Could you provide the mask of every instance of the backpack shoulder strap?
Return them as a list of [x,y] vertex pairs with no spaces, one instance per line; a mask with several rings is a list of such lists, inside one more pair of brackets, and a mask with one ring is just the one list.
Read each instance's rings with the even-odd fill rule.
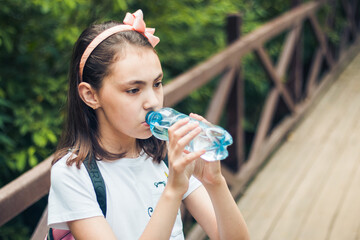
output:
[[163,160],[167,167],[168,167],[168,155],[166,154],[165,158],[163,159],[165,160]]
[[106,189],[104,181],[100,171],[97,164],[97,161],[94,156],[90,161],[88,157],[84,160],[84,165],[86,168],[91,179],[96,195],[97,201],[101,209],[104,216],[105,218],[107,209],[106,202]]
[[[92,161],[89,161],[88,156],[84,161],[84,165],[91,179],[96,195],[97,201],[101,209],[104,216],[105,218],[106,214],[106,191],[105,184],[95,158],[92,158]],[[59,229],[49,228],[48,233],[46,237],[46,240],[56,240],[65,239],[74,239],[74,238],[69,230],[63,230]]]

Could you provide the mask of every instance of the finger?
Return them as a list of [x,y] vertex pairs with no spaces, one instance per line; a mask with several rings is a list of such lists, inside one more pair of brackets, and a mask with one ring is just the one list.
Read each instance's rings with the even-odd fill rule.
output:
[[191,152],[185,149],[184,150],[183,152],[186,154],[189,154]]
[[[200,133],[201,129],[201,128],[198,127],[199,123],[190,123],[186,125],[181,127],[174,132],[169,132],[169,147],[177,154],[181,154],[183,151],[185,147],[194,137]],[[185,138],[185,139],[182,138],[186,137]]]
[[187,124],[180,127],[174,131],[173,132],[172,134],[175,139],[179,139],[183,137],[193,130],[197,128],[199,126],[199,122],[191,122]]
[[190,113],[189,116],[198,120],[202,120],[205,119],[205,118],[198,114],[194,113]]
[[177,162],[177,164],[173,165],[173,168],[176,172],[176,170],[183,169],[197,159],[199,159],[201,155],[203,155],[205,152],[205,150],[201,150],[201,151],[194,152],[187,154],[184,157],[183,155],[182,161]]
[[177,159],[179,160],[175,162],[173,162],[171,166],[174,171],[177,172],[183,171],[185,168],[195,160],[205,153],[205,150],[199,150],[201,151],[194,152],[190,152],[187,154],[183,153],[181,158]]
[[[191,152],[185,149],[184,148],[183,154],[184,152],[184,155],[190,154]],[[199,151],[200,155],[200,156],[206,153],[206,150],[201,150]]]
[[184,118],[178,121],[172,125],[169,129],[170,130],[174,131],[182,126],[186,125],[190,120],[191,119],[187,117],[185,118]]
[[190,113],[189,117],[190,115],[190,117],[205,123],[212,124],[210,122],[205,119],[205,118],[200,115],[194,113]]
[[189,144],[191,140],[195,138],[201,131],[201,128],[200,127],[196,127],[196,128],[192,130],[185,135],[181,138],[179,139],[178,144],[180,148],[185,148],[185,146]]
[[197,159],[206,152],[205,150],[201,150],[199,151],[193,152],[186,154],[186,157],[185,157],[187,164]]
[[190,118],[185,118],[183,119],[182,119],[173,124],[170,128],[169,126],[168,132],[170,140],[172,140],[170,139],[174,137],[172,137],[177,130],[182,127],[186,125],[187,125],[190,120]]

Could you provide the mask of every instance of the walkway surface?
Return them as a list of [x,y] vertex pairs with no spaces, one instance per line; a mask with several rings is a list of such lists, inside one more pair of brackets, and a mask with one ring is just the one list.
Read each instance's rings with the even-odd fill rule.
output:
[[289,240],[298,239],[302,240],[343,239],[360,239],[360,55],[358,55],[305,116],[302,120],[255,178],[239,201],[238,204],[248,225],[252,240],[261,240],[265,239],[278,240]]

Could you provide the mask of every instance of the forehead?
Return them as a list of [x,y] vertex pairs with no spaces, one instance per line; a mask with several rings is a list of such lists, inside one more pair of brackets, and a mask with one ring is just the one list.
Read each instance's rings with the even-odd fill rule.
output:
[[107,77],[105,78],[114,83],[120,84],[135,80],[149,81],[153,81],[158,75],[162,73],[162,69],[161,64],[157,55],[152,48],[142,47],[128,46],[123,50],[121,52],[121,57],[116,60],[110,68],[110,71]]

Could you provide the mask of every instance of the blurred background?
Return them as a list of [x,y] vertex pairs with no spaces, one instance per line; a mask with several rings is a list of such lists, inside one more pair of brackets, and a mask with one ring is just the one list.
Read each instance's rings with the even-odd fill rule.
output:
[[[267,21],[276,17],[290,9],[300,1],[290,0],[165,0],[146,1],[140,0],[0,0],[0,188],[48,157],[54,152],[63,127],[67,87],[67,74],[73,45],[80,34],[89,24],[110,20],[122,21],[126,13],[142,9],[147,26],[156,28],[156,35],[162,40],[156,49],[163,66],[165,83],[226,47],[226,15],[233,13],[240,13],[242,17],[242,25],[241,34],[246,34]],[[253,55],[242,58],[246,91],[245,96],[246,100],[244,126],[246,137],[252,138],[269,85],[263,70],[259,71]],[[0,228],[0,239],[28,239],[34,229],[47,202],[47,195],[38,202]],[[210,84],[196,91],[174,108],[186,113],[193,112],[204,114],[210,98],[216,85],[214,80],[214,84]],[[280,50],[282,39],[276,45],[277,38],[269,45],[269,54],[274,57]],[[337,42],[337,35],[328,33],[330,41]],[[336,22],[338,30],[343,24],[339,18]],[[311,53],[311,50],[304,49],[304,58]],[[315,41],[313,36],[306,41]]]

